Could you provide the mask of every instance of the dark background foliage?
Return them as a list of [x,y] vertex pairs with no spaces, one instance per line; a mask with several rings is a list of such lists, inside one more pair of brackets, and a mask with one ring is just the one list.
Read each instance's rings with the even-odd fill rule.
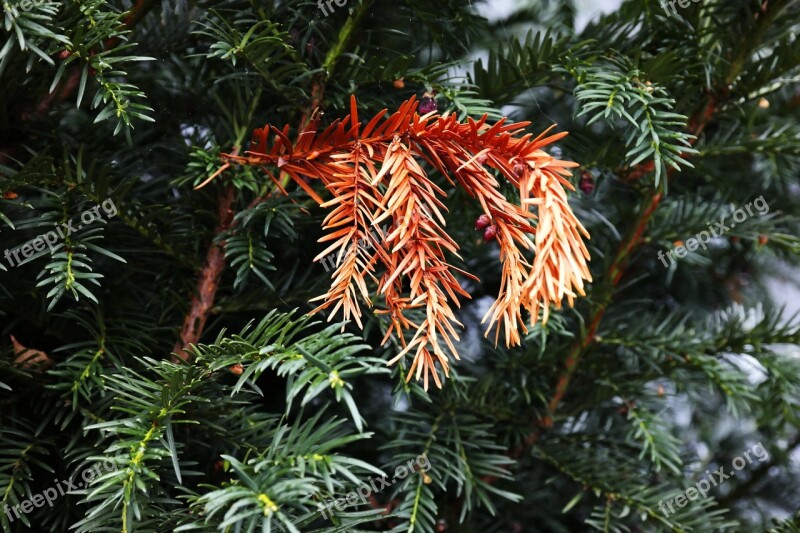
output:
[[[800,1],[702,0],[670,16],[655,0],[631,0],[579,30],[572,0],[521,1],[508,15],[498,16],[492,3],[350,0],[326,18],[310,1],[5,1],[0,39],[0,250],[11,250],[106,201],[116,209],[20,265],[0,257],[0,510],[13,507],[91,465],[113,457],[117,467],[80,490],[20,517],[0,512],[3,531],[171,531],[175,530],[464,531],[800,531],[798,472],[800,368],[798,322],[774,303],[766,285],[777,277],[789,287],[798,263]],[[323,125],[345,115],[353,93],[364,117],[426,92],[435,92],[440,112],[530,120],[536,133],[553,124],[571,134],[550,151],[578,163],[572,206],[589,231],[594,281],[586,297],[531,330],[520,348],[506,349],[484,340],[480,319],[500,286],[498,250],[472,229],[480,208],[459,191],[449,196],[448,230],[462,246],[464,262],[482,281],[464,283],[474,298],[463,303],[461,355],[443,389],[425,392],[414,382],[404,383],[406,363],[387,369],[398,343],[381,346],[383,319],[369,315],[364,330],[303,317],[330,281],[323,267],[315,263],[324,211],[294,187],[283,197],[257,168],[231,168],[205,188],[193,189],[220,167],[219,153],[246,149],[251,131],[268,123],[296,132],[318,103]],[[224,242],[225,266],[191,365],[171,361],[210,249]],[[433,465],[325,521],[316,504],[344,496],[358,484],[425,453]],[[658,505],[759,443],[770,453],[703,498],[665,517]],[[657,256],[761,195],[770,212],[750,219],[666,269]],[[53,366],[25,365],[18,360],[25,347],[43,352]],[[233,222],[221,228],[219,210],[231,192]]]

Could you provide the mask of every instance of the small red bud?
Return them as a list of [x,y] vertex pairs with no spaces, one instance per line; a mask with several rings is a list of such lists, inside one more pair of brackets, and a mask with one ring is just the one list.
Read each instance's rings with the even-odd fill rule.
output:
[[524,175],[526,167],[523,163],[519,162],[516,162],[513,168],[513,171],[516,177],[520,178]]
[[491,219],[487,214],[482,214],[476,219],[475,224],[475,231],[484,231],[487,227],[491,226]]
[[243,373],[244,369],[243,365],[241,363],[237,363],[237,364],[231,366],[229,369],[232,373],[236,375],[240,375]]
[[482,154],[476,158],[476,162],[481,165],[483,165],[486,163],[487,159],[487,158],[486,154]]
[[588,172],[583,172],[580,179],[579,183],[579,187],[584,194],[589,195],[593,193],[595,189],[595,182],[593,176]]
[[437,105],[433,94],[429,93],[425,93],[420,102],[418,109],[419,114],[424,115],[437,110]]
[[66,59],[67,58],[73,54],[68,50],[64,49],[66,50],[62,50],[59,54],[59,58],[62,60]]
[[489,225],[484,231],[483,236],[485,242],[488,242],[495,239],[497,234],[497,226],[493,225]]
[[758,240],[759,244],[763,246],[764,245],[766,245],[769,241],[769,237],[766,235],[759,235]]

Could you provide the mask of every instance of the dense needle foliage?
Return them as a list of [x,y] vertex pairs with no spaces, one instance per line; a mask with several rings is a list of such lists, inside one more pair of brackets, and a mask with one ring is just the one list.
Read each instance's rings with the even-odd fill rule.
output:
[[[4,0],[0,41],[0,528],[4,531],[394,531],[398,532],[739,531],[800,532],[800,322],[773,302],[769,284],[797,285],[791,274],[800,264],[800,42],[800,0],[707,0],[662,6],[654,0],[631,0],[580,29],[573,0],[530,0],[501,15],[492,2],[347,0],[324,8],[311,1]],[[683,505],[663,506],[731,464],[737,474]],[[739,469],[736,460],[755,448],[765,452]],[[367,485],[370,493],[343,503]]]

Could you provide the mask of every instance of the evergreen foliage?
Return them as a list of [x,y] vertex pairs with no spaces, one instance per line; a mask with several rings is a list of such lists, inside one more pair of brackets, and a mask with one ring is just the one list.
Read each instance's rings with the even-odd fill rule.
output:
[[[313,1],[4,0],[0,47],[0,513],[4,531],[393,531],[397,532],[614,531],[800,531],[800,320],[775,303],[768,288],[774,278],[797,289],[791,275],[800,265],[800,42],[800,0],[704,0],[673,9],[654,0],[631,0],[579,29],[573,0],[529,0],[499,19],[490,2],[350,0],[323,13]],[[473,229],[484,212],[467,190],[454,190],[434,160],[422,164],[433,185],[447,190],[443,226],[461,248],[448,262],[478,277],[456,276],[471,299],[459,297],[456,318],[465,325],[446,382],[427,390],[409,374],[410,360],[388,366],[414,336],[384,338],[390,318],[365,308],[359,324],[340,321],[311,300],[329,292],[333,272],[314,260],[325,248],[325,186],[283,173],[272,163],[243,165],[253,132],[270,124],[290,140],[352,114],[353,95],[361,118],[394,111],[413,97],[461,121],[529,121],[532,138],[551,126],[570,133],[545,149],[556,159],[577,162],[569,205],[589,234],[591,282],[572,307],[550,308],[547,321],[530,321],[518,347],[485,339],[481,320],[506,285],[500,244]],[[760,445],[766,451],[702,497],[664,513],[664,505]],[[520,190],[494,170],[508,203],[521,205]],[[555,247],[563,237],[555,231],[542,233]],[[346,501],[372,483],[367,497]],[[373,293],[380,280],[364,278]]]

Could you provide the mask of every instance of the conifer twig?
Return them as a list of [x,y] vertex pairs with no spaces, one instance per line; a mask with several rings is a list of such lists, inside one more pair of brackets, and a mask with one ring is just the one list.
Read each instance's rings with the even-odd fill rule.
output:
[[[65,80],[44,97],[37,107],[36,112],[41,115],[47,112],[54,103],[63,101],[72,96],[79,85],[81,73],[77,66],[73,66]],[[155,0],[136,0],[135,4],[128,13],[123,22],[124,26],[129,29],[133,28],[151,10],[155,3]],[[104,46],[106,50],[115,47],[120,41],[120,37],[113,37],[105,41]]]
[[[470,275],[448,263],[448,255],[458,257],[459,246],[446,231],[446,192],[430,179],[420,161],[428,162],[454,185],[459,185],[480,205],[491,227],[484,239],[497,242],[503,267],[500,294],[484,318],[498,343],[502,329],[506,346],[519,345],[526,330],[523,308],[531,316],[531,323],[547,319],[551,304],[559,309],[565,299],[571,307],[575,298],[584,294],[584,281],[591,281],[587,263],[589,255],[583,240],[589,236],[568,205],[566,190],[574,188],[567,178],[576,163],[558,160],[542,149],[564,137],[565,132],[550,135],[548,130],[535,137],[523,131],[530,123],[487,122],[487,117],[460,123],[455,115],[444,117],[432,112],[419,116],[415,96],[402,104],[392,116],[380,111],[364,125],[359,119],[355,97],[351,97],[351,113],[322,131],[306,130],[293,142],[289,140],[289,124],[280,129],[271,124],[254,132],[250,149],[243,156],[223,154],[224,163],[261,166],[272,181],[279,184],[270,166],[285,174],[323,207],[331,209],[323,224],[328,233],[321,241],[331,243],[315,260],[336,253],[336,267],[329,292],[313,300],[323,301],[313,312],[332,307],[331,319],[338,311],[361,326],[361,302],[374,306],[367,287],[372,280],[386,305],[375,313],[387,315],[389,322],[384,342],[395,335],[402,348],[390,364],[413,352],[414,356],[406,380],[414,376],[427,388],[429,377],[440,387],[437,365],[448,376],[449,353],[458,358],[455,308],[468,295],[453,274]],[[520,204],[509,202],[501,192],[501,181],[510,182],[519,192]],[[326,202],[308,181],[318,180],[332,197]],[[409,316],[411,309],[419,309],[419,319]],[[409,342],[404,336],[408,329],[414,333]],[[533,260],[526,259],[525,252],[533,252]]]
[[[563,367],[556,381],[555,391],[547,405],[547,414],[540,419],[534,421],[532,430],[519,446],[509,454],[516,459],[539,440],[541,430],[552,426],[555,413],[569,386],[583,354],[596,339],[597,330],[613,297],[614,289],[626,271],[629,259],[643,241],[643,235],[648,223],[664,198],[660,191],[653,191],[648,200],[645,207],[639,214],[629,235],[619,248],[607,272],[606,280],[609,280],[609,286],[592,315],[584,334],[576,339],[565,358]],[[638,166],[633,173],[644,172]],[[668,177],[672,175],[673,169],[669,168]],[[714,113],[706,114],[708,121]],[[641,167],[647,167],[648,163],[643,163]]]
[[[533,422],[531,431],[519,446],[510,451],[509,455],[517,458],[538,441],[542,430],[552,426],[555,413],[569,386],[583,354],[596,339],[596,333],[600,323],[613,297],[614,289],[622,277],[627,267],[629,259],[633,253],[643,242],[642,236],[650,219],[659,206],[663,197],[661,191],[656,190],[651,193],[645,207],[640,213],[629,236],[621,245],[608,270],[609,287],[592,315],[584,335],[576,340],[565,359],[564,365],[557,379],[555,391],[547,406],[547,415]],[[751,45],[780,11],[780,7],[772,6],[765,0],[761,3],[761,9],[756,14],[759,24],[754,33],[742,38],[742,45],[736,58],[732,62],[729,73],[725,79],[727,83],[714,94],[710,94],[706,104],[694,114],[689,122],[689,129],[694,137],[693,144],[711,121],[718,110],[722,98],[727,97],[730,85],[742,70]],[[636,179],[649,173],[655,168],[652,160],[635,166],[628,175],[628,179]],[[669,168],[668,177],[674,174],[674,168]],[[682,157],[689,158],[692,154],[682,154]]]
[[[224,244],[213,242],[209,247],[203,268],[198,279],[197,292],[193,297],[189,312],[184,320],[180,340],[173,350],[178,358],[186,360],[190,357],[186,348],[200,339],[206,321],[212,309],[220,278],[225,265]],[[311,99],[303,114],[300,130],[302,135],[308,127],[313,125],[313,117],[323,98],[326,82],[364,12],[368,3],[364,2],[360,4],[340,32],[337,44],[328,52],[323,67],[323,72],[311,85]],[[218,210],[219,224],[215,231],[215,240],[223,233],[231,229],[235,215],[233,208],[233,189],[228,186],[220,197]],[[226,163],[196,188],[201,188],[216,178],[225,170],[230,167],[230,163]],[[280,182],[276,183],[277,188],[283,191],[290,178],[288,174],[282,173]],[[268,195],[256,197],[248,206],[249,210],[264,201]],[[139,0],[138,5],[151,0]]]
[[225,184],[220,191],[218,199],[218,224],[215,229],[213,239],[207,250],[205,261],[197,281],[196,292],[193,296],[182,327],[180,339],[173,349],[174,355],[173,360],[181,359],[187,361],[190,357],[187,348],[198,342],[213,304],[225,264],[224,251],[224,242],[218,242],[219,237],[230,229],[233,222],[235,193],[233,184]]

